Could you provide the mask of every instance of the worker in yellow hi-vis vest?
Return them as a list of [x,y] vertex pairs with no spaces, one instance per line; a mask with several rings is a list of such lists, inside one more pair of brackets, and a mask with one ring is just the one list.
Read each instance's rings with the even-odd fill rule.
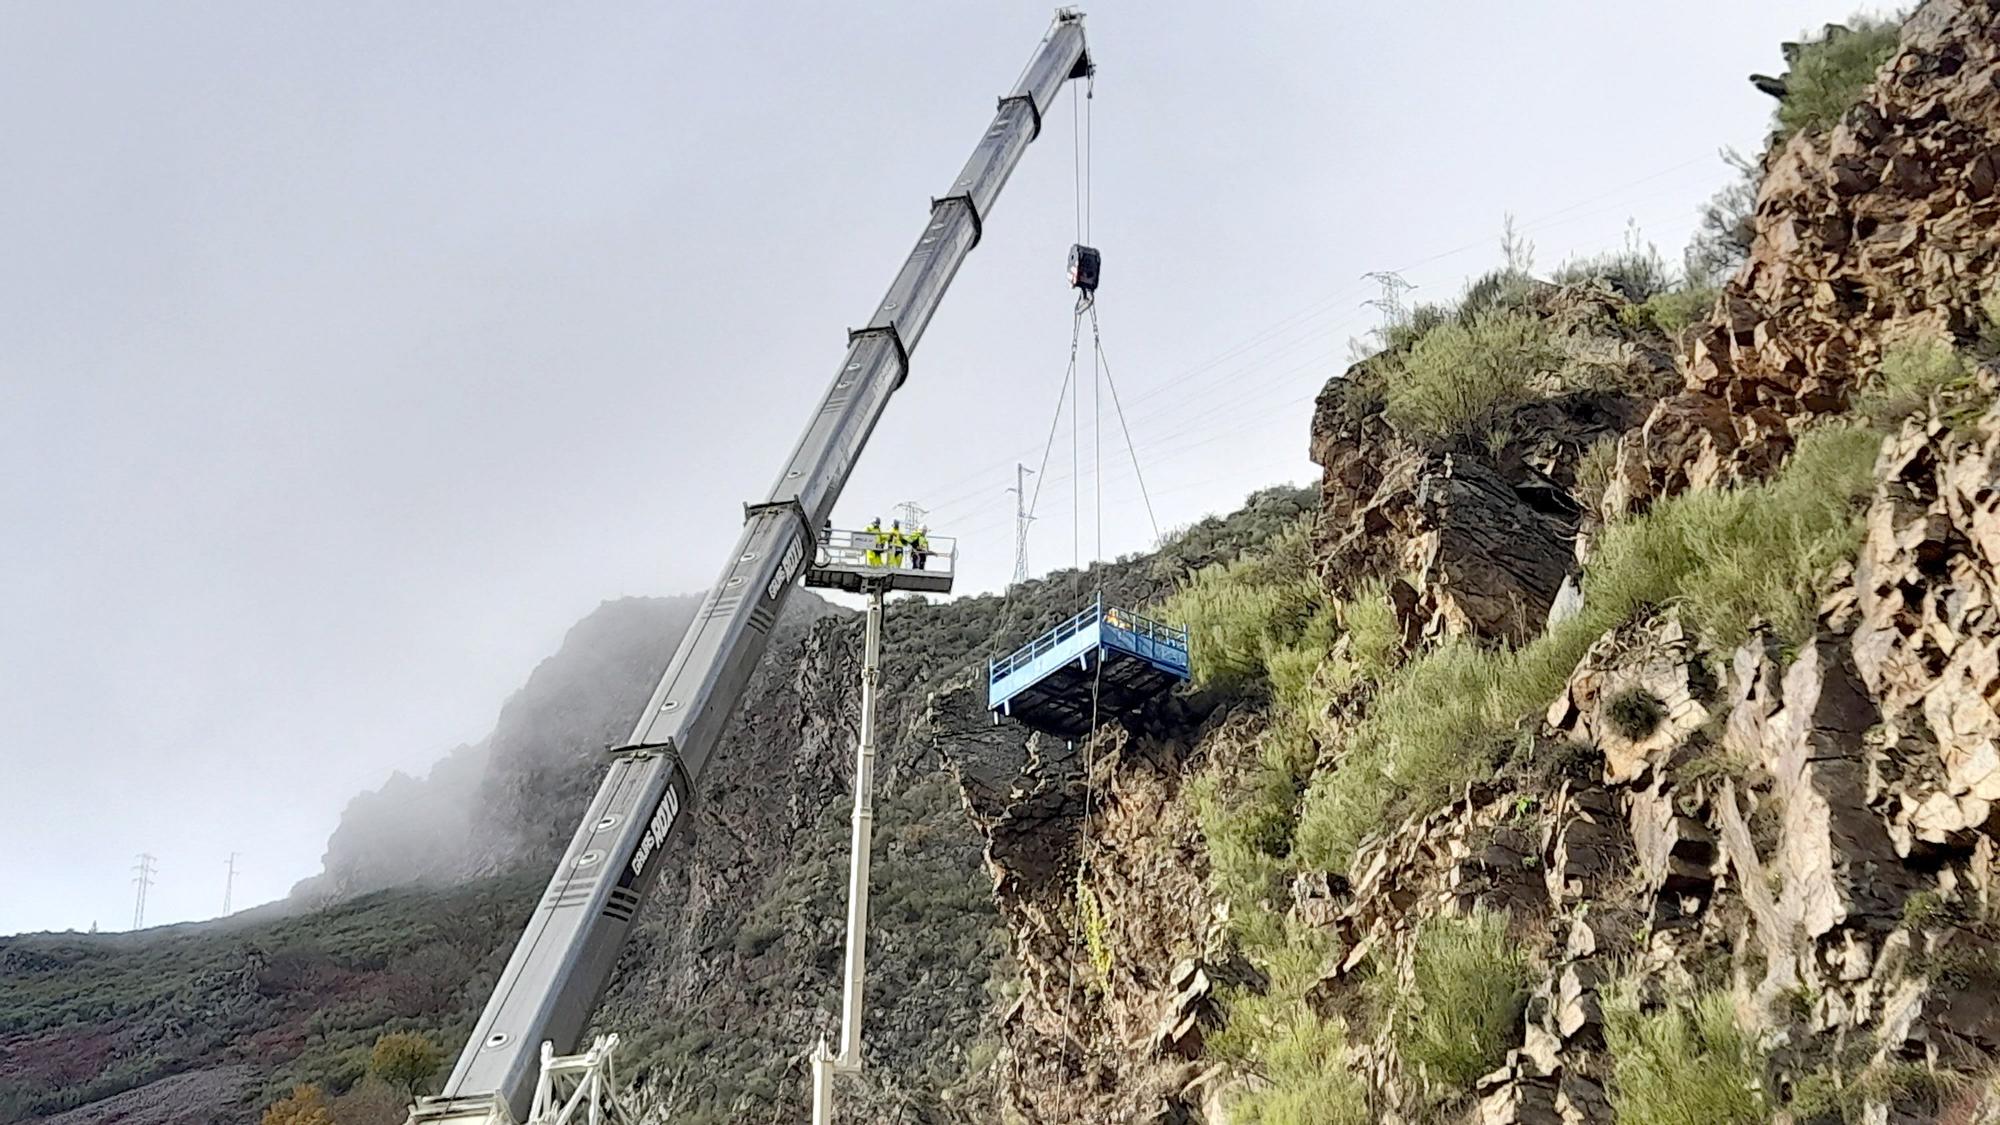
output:
[[900,520],[895,520],[888,534],[887,551],[887,565],[891,567],[902,567],[904,554],[908,539],[900,524]]
[[929,552],[929,546],[927,528],[919,526],[910,537],[909,542],[911,561],[913,569],[920,571],[925,570]]
[[866,529],[866,534],[870,536],[869,545],[865,553],[866,564],[877,568],[883,565],[890,540],[887,532],[881,526],[879,517],[874,517]]

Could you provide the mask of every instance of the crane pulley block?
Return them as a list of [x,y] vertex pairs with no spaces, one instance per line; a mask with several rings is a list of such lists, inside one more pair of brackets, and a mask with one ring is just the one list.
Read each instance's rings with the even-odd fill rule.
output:
[[1081,244],[1075,244],[1070,248],[1068,272],[1071,286],[1087,294],[1093,294],[1098,289],[1101,261],[1100,252],[1095,248]]

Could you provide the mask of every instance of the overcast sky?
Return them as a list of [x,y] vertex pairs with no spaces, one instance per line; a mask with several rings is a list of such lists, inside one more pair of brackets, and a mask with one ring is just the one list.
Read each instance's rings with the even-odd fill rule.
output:
[[[485,734],[503,697],[603,598],[699,590],[720,567],[746,501],[763,495],[842,355],[844,328],[863,321],[1045,27],[1044,2],[877,4],[0,4],[0,767],[0,930],[129,925],[136,853],[160,857],[148,922],[211,916],[221,907],[226,856],[240,851],[237,906],[272,899],[311,872],[348,798]],[[1771,105],[1743,76],[1780,67],[1777,42],[1851,10],[1846,0],[1692,0],[1671,6],[1593,2],[1197,4],[1110,0],[1093,6],[1092,239],[1104,249],[1103,340],[1162,525],[1185,524],[1271,482],[1305,479],[1309,400],[1374,319],[1365,271],[1397,270],[1435,300],[1496,263],[1502,216],[1516,214],[1545,265],[1619,244],[1629,220],[1676,260],[1702,201],[1729,177],[1716,148],[1757,145]],[[1064,259],[1075,232],[1073,105],[1066,94],[990,220],[847,492],[843,523],[912,499],[931,506],[934,533],[958,533],[970,588],[1003,583],[1012,566],[1013,464],[1039,463],[1069,345]],[[1071,560],[1071,489],[1081,485],[1085,557],[1095,548],[1087,386],[1080,482],[1059,442],[1030,546],[1036,570]],[[1106,402],[1105,553],[1141,549],[1152,537]]]

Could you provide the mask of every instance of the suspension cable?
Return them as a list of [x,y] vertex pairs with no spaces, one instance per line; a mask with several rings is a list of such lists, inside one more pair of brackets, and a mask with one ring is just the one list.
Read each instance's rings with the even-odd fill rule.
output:
[[1027,515],[1031,520],[1036,511],[1042,486],[1046,479],[1046,467],[1058,432],[1059,424],[1077,366],[1077,353],[1082,319],[1080,313],[1073,321],[1073,327],[1068,366],[1057,399],[1056,407],[1039,466],[1035,473],[1037,478],[1035,487],[1028,500]]
[[1136,447],[1133,442],[1112,375],[1108,359],[1103,350],[1094,302],[1089,311],[1093,331],[1094,361],[1094,371],[1101,364],[1105,384],[1110,391],[1115,411],[1117,415],[1153,532],[1155,547],[1160,546],[1161,536],[1155,513],[1143,475]]

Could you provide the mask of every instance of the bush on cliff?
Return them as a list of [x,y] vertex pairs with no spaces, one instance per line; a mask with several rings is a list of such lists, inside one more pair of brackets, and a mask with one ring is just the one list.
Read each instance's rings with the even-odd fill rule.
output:
[[1859,100],[1881,66],[1893,54],[1898,42],[1901,21],[1856,15],[1844,27],[1831,24],[1825,34],[1803,41],[1785,77],[1786,88],[1776,113],[1780,138],[1803,132],[1815,132],[1831,128]]

